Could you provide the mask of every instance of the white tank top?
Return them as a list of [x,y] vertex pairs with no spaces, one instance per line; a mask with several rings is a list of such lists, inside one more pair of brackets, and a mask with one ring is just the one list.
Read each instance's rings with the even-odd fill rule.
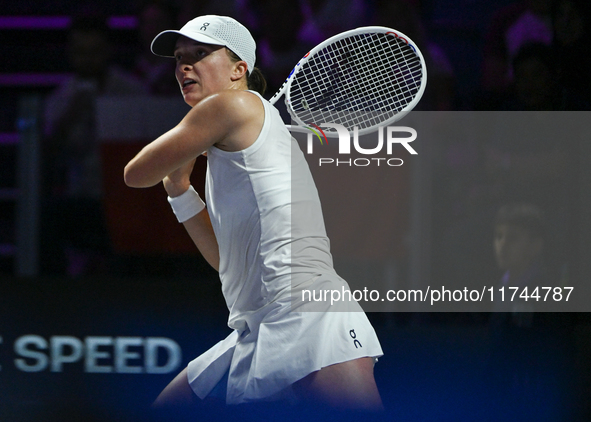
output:
[[257,93],[249,91],[259,96],[264,106],[264,124],[256,141],[246,149],[235,152],[224,151],[216,147],[209,148],[207,152],[208,164],[206,182],[206,198],[208,210],[219,247],[220,259],[219,270],[223,293],[230,313],[228,326],[241,331],[261,321],[266,312],[267,305],[290,293],[292,285],[300,285],[318,274],[334,274],[332,261],[318,194],[307,163],[297,143],[286,128],[277,110]]

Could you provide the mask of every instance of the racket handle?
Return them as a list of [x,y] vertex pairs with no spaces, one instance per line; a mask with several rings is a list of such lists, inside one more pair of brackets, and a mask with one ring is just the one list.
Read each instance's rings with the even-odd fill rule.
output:
[[290,131],[292,131],[302,133],[311,133],[310,130],[301,126],[295,125],[285,125],[286,128]]

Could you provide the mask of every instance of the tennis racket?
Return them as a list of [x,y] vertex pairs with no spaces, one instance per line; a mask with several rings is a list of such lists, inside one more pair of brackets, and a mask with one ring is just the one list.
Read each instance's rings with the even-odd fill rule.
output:
[[[427,73],[425,63],[419,48],[405,35],[391,28],[373,26],[358,28],[335,35],[315,47],[298,62],[279,90],[269,101],[273,104],[284,94],[287,109],[293,120],[300,126],[319,125],[323,123],[337,123],[352,131],[356,125],[359,135],[372,132],[400,119],[414,108],[419,101],[426,87]],[[337,137],[339,133],[333,128],[325,128],[324,133],[330,137]]]

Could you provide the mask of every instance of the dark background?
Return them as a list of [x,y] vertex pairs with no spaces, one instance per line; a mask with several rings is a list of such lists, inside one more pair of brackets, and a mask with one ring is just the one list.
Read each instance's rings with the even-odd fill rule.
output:
[[[24,373],[15,368],[14,342],[23,335],[88,337],[93,336],[167,337],[176,341],[182,348],[183,365],[227,335],[227,314],[216,275],[196,253],[187,253],[184,246],[159,252],[111,250],[101,257],[100,265],[75,276],[38,273],[31,277],[19,277],[15,269],[18,187],[19,102],[28,95],[43,100],[70,71],[66,53],[68,18],[82,14],[129,18],[123,23],[111,25],[116,64],[131,72],[135,57],[141,49],[137,32],[138,4],[131,1],[102,1],[100,6],[70,1],[3,2],[0,51],[0,190],[0,421],[69,420],[144,420],[149,404],[175,374],[86,374],[81,361],[65,365],[63,372]],[[564,421],[589,419],[591,321],[585,313],[535,315],[536,324],[524,330],[484,313],[418,313],[370,314],[386,355],[376,365],[376,378],[386,404],[388,420],[423,421],[525,420]],[[498,206],[511,199],[487,170],[486,145],[444,145],[437,152],[430,174],[428,211],[429,255],[427,279],[439,283],[477,278],[493,283],[501,277],[491,250],[493,216]],[[513,100],[513,86],[495,90],[483,85],[483,64],[494,15],[514,2],[507,0],[417,0],[410,2],[423,29],[420,40],[434,42],[447,58],[447,66],[435,72],[420,108],[424,110],[523,110]],[[563,235],[554,248],[560,252],[561,283],[588,281],[588,234],[586,146],[560,144],[569,151],[565,168],[572,170],[565,199],[542,198],[542,203],[560,202],[556,227]],[[273,12],[272,2],[254,1],[238,12],[228,3],[176,3],[180,16],[223,11],[259,23],[253,31],[258,41],[273,34],[263,23],[264,11]],[[408,285],[411,264],[408,250],[396,254],[396,277],[401,286]],[[364,25],[376,23],[380,2],[367,0],[362,3]],[[588,110],[589,81],[579,85],[580,101],[559,111]],[[286,75],[284,68],[262,68],[270,80],[270,95]],[[50,24],[14,24],[16,17],[67,18]],[[411,195],[405,195],[397,213],[408,215]],[[511,146],[496,145],[514,158],[523,152]],[[540,152],[555,153],[551,147],[539,145]],[[299,18],[291,12],[284,14],[294,20]],[[43,134],[43,122],[40,118],[38,130]],[[328,24],[327,36],[336,30]]]

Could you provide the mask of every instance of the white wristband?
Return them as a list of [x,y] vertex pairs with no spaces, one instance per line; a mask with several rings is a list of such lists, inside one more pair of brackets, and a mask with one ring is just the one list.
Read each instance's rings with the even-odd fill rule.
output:
[[200,212],[206,207],[205,202],[201,199],[199,195],[191,185],[188,190],[181,195],[173,198],[168,197],[168,201],[171,205],[174,213],[180,223],[182,223],[188,220]]

